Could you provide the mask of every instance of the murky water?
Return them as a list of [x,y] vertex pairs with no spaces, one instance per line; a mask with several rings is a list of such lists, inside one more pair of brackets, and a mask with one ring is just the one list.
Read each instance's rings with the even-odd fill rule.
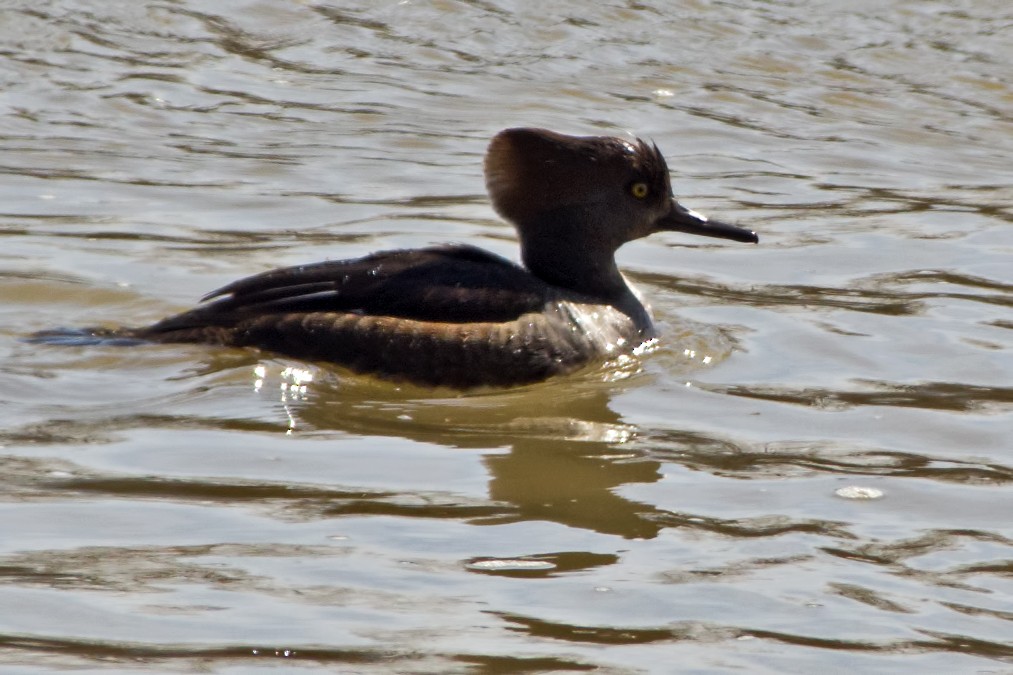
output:
[[[1007,2],[681,3],[361,2],[6,2],[0,18],[0,670],[255,672],[264,669],[346,672],[1004,672],[1013,667],[1011,579],[1013,406],[1013,120],[1013,12]],[[658,142],[685,204],[758,230],[759,247],[660,235],[624,248],[620,262],[656,306],[665,337],[659,350],[627,370],[592,372],[534,387],[466,396],[402,388],[264,354],[197,346],[61,347],[27,344],[19,338],[51,326],[142,324],[187,307],[224,282],[271,267],[445,241],[464,241],[515,257],[513,231],[493,215],[484,194],[480,157],[495,130],[533,124],[572,133],[638,133]]]

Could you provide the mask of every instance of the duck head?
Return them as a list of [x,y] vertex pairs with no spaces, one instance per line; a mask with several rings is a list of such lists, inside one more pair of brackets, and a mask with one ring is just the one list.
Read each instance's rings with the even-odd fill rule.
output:
[[754,243],[759,239],[753,231],[707,218],[679,204],[673,196],[667,164],[656,145],[642,141],[603,136],[576,137],[536,128],[511,128],[498,133],[490,143],[485,160],[486,183],[495,211],[517,227],[525,266],[545,280],[580,291],[622,283],[614,262],[614,252],[625,243],[660,231],[673,231]]

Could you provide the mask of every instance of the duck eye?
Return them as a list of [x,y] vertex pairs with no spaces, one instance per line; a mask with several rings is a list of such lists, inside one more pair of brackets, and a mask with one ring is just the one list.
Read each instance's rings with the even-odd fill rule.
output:
[[646,198],[649,192],[649,188],[647,184],[643,182],[635,182],[630,187],[630,192],[635,198],[640,199]]

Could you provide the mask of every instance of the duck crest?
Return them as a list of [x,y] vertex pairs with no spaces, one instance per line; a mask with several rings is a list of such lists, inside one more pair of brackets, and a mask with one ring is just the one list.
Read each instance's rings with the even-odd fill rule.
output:
[[650,186],[652,195],[663,199],[671,196],[668,165],[657,147],[638,138],[629,141],[621,138],[593,136],[582,137],[568,136],[544,129],[512,128],[500,132],[492,140],[487,151],[484,165],[487,189],[496,213],[516,224],[532,221],[541,213],[578,205],[613,199],[633,181],[642,181]]

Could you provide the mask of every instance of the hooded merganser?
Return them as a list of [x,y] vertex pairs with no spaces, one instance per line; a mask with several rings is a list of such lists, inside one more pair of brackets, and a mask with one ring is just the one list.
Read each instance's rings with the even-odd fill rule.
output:
[[523,267],[473,246],[457,245],[380,252],[356,259],[324,262],[272,270],[228,284],[202,298],[210,303],[143,328],[117,330],[107,335],[161,342],[203,343],[256,347],[299,358],[337,363],[362,373],[426,385],[465,388],[533,383],[633,350],[655,336],[650,311],[617,268],[613,255],[623,243],[661,231],[675,231],[756,243],[755,232],[708,219],[680,205],[673,197],[667,165],[656,145],[610,137],[573,137],[542,129],[516,128],[500,132],[491,141],[484,161],[486,184],[495,210],[518,229]]

